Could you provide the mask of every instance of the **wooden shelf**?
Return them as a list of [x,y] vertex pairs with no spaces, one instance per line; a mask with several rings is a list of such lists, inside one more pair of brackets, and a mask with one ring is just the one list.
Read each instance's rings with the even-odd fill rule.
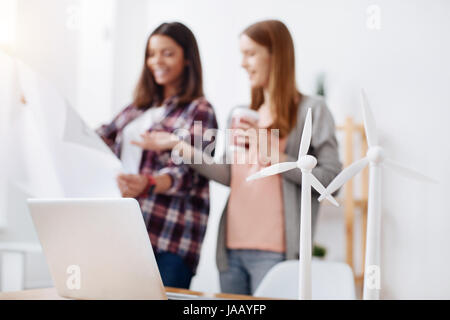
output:
[[[355,251],[354,246],[355,222],[356,210],[360,210],[362,218],[360,227],[362,236],[361,243],[362,270],[364,270],[365,246],[367,219],[368,179],[368,168],[365,168],[361,173],[346,183],[343,199],[339,201],[344,206],[345,228],[345,233],[346,261],[352,269],[355,277],[355,283],[358,288],[362,290],[364,275],[364,271],[357,273],[354,264],[354,255]],[[337,130],[344,132],[344,169],[367,154],[368,147],[365,132],[364,125],[355,123],[351,117],[347,117],[343,125],[337,126]],[[361,179],[361,198],[356,198],[354,194],[354,188],[353,181],[358,178]],[[356,156],[354,155],[355,136],[361,143],[360,154]]]

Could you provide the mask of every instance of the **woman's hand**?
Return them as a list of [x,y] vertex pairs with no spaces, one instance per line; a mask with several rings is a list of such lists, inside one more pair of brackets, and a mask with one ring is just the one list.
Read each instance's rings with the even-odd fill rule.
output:
[[233,120],[232,128],[233,132],[233,144],[239,146],[248,148],[250,143],[255,143],[252,140],[252,136],[257,138],[258,130],[258,122],[253,119],[245,117],[241,117],[237,120]]
[[123,198],[135,198],[141,194],[146,188],[148,183],[148,179],[145,175],[131,174],[119,174],[117,178],[117,182]]
[[[238,121],[232,129],[240,129],[240,135],[238,130],[237,138],[244,142],[248,145],[249,149],[257,151],[257,155],[258,163],[262,166],[268,166],[280,162],[281,158],[285,159],[284,154],[279,152],[276,148],[279,144],[279,137],[268,128],[264,137],[260,135],[264,135],[264,131],[260,131],[260,129],[264,130],[264,128],[260,128],[257,122],[249,118],[242,117],[239,122]],[[278,143],[274,143],[274,139],[278,139]]]
[[160,151],[169,150],[175,147],[179,141],[178,137],[171,133],[163,131],[153,131],[151,132],[146,132],[141,135],[143,141],[131,141],[131,144],[138,146],[145,150]]
[[244,116],[239,118],[239,121],[236,121],[233,125],[233,129],[240,129],[244,130],[253,129],[257,130],[259,128],[258,126],[258,122],[251,118]]

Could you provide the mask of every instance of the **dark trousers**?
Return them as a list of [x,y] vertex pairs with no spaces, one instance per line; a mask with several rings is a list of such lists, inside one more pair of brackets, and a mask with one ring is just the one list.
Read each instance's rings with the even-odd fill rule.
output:
[[164,286],[189,289],[190,284],[193,274],[191,270],[180,256],[176,254],[168,252],[162,252],[155,255],[156,260],[161,276]]

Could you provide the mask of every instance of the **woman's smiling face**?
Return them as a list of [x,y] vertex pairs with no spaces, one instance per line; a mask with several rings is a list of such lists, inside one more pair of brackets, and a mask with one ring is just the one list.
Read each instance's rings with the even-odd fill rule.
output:
[[261,87],[266,88],[269,82],[270,68],[270,54],[268,48],[259,44],[243,33],[240,38],[240,48],[242,55],[242,61],[241,66],[248,72],[251,87],[254,88]]
[[147,66],[150,70],[157,84],[163,86],[171,86],[176,87],[180,82],[186,63],[183,50],[172,38],[164,35],[153,35],[150,39],[147,51],[148,50]]

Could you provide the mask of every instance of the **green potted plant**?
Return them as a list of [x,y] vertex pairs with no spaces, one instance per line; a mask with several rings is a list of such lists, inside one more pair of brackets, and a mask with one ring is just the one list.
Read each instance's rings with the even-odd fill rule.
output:
[[315,244],[314,246],[313,244],[312,256],[318,258],[322,259],[326,256],[326,252],[327,252],[326,248],[320,245]]

